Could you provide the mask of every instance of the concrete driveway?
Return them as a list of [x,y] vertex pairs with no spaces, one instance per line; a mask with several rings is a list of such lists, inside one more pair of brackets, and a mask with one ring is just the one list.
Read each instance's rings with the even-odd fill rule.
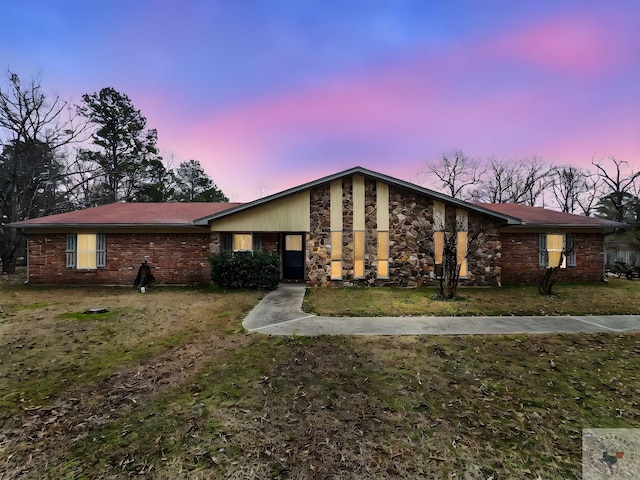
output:
[[278,289],[268,293],[264,298],[247,316],[242,325],[249,331],[272,335],[297,335],[304,336],[327,335],[424,335],[499,334],[573,332],[625,332],[640,331],[640,315],[584,316],[502,316],[480,317],[323,317],[305,313],[301,309],[306,287],[304,284],[281,284]]

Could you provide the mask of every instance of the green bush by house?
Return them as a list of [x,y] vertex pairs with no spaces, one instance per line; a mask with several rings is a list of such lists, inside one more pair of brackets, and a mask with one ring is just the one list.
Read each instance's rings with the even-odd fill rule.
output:
[[277,288],[280,278],[279,260],[277,254],[273,253],[247,252],[225,252],[211,258],[211,279],[219,286],[225,288],[244,288],[273,290]]

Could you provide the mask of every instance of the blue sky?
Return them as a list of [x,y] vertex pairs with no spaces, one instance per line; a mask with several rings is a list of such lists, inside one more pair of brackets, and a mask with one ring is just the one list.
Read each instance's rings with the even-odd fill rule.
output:
[[174,164],[191,159],[198,160],[231,200],[245,201],[357,165],[430,186],[420,172],[446,152],[461,149],[471,157],[521,160],[535,156],[555,164],[590,165],[591,161],[614,155],[640,169],[640,3],[634,0],[584,1],[552,1],[302,0],[150,1],[5,0],[0,5],[0,65],[27,78],[40,73],[43,88],[77,104],[83,95],[110,86],[128,95],[158,132],[163,156]]

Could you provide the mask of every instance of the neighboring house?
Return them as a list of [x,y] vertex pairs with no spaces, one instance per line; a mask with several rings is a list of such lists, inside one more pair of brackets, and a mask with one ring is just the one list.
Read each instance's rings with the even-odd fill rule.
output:
[[28,281],[37,284],[132,284],[141,263],[146,261],[159,283],[196,283],[209,281],[209,257],[224,251],[258,251],[277,252],[280,258],[282,279],[286,281],[305,281],[310,285],[421,285],[436,278],[447,233],[454,229],[463,284],[490,285],[537,282],[545,265],[555,263],[563,249],[570,250],[559,280],[602,280],[604,276],[603,236],[605,231],[623,225],[614,222],[518,205],[467,203],[410,183],[359,167],[355,167],[245,204],[221,203],[120,203],[13,223],[29,236]]
[[622,262],[628,267],[636,266],[640,267],[640,235],[637,228],[621,232],[616,232],[606,236],[604,244],[605,256],[605,265],[609,268],[615,268],[616,262]]

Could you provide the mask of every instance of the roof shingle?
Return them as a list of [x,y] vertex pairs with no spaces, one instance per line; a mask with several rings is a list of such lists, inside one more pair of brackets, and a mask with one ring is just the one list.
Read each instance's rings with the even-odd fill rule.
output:
[[478,205],[490,210],[517,218],[521,220],[523,226],[576,227],[614,228],[626,226],[624,224],[604,219],[566,213],[538,207],[533,207],[521,204],[499,203],[479,203]]
[[224,203],[194,202],[192,203],[115,203],[82,210],[75,211],[17,222],[13,225],[21,228],[38,227],[95,226],[184,226],[193,225],[193,220],[241,205],[238,203]]

